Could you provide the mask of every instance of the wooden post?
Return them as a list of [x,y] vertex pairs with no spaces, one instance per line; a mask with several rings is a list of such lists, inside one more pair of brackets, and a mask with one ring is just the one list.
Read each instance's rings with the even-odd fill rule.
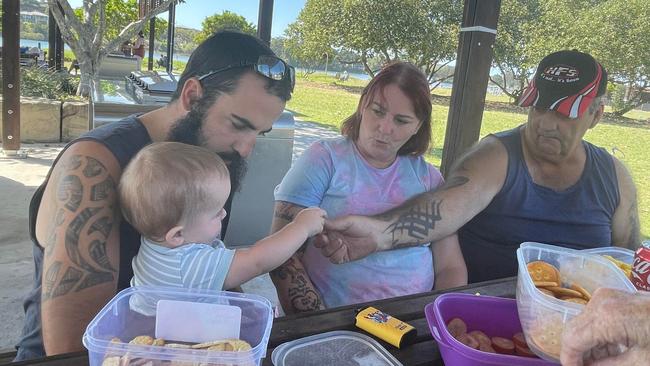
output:
[[174,49],[175,17],[175,4],[173,1],[169,6],[168,22],[167,53],[168,59],[167,72],[171,74],[173,69],[173,53]]
[[148,69],[150,72],[153,68],[154,62],[154,55],[155,27],[155,17],[150,18],[149,31],[149,52]]
[[19,23],[20,15],[20,6],[19,1],[11,0],[2,0],[3,9],[2,24],[2,39],[3,43],[2,50],[3,99],[2,118],[3,127],[2,134],[3,151],[8,155],[15,155],[20,148],[20,51],[19,47],[20,33]]
[[446,176],[449,172],[455,160],[477,141],[479,136],[493,52],[501,0],[464,0],[464,14],[461,29],[449,112],[442,158],[441,171]]
[[272,22],[273,6],[273,0],[260,0],[259,4],[258,17],[258,30],[257,34],[260,39],[267,43],[267,45],[270,45],[271,35]]

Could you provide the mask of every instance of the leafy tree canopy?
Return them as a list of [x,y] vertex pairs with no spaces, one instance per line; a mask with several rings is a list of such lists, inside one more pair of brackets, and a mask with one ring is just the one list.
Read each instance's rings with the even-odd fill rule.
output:
[[241,15],[226,10],[222,13],[209,16],[204,19],[202,23],[202,30],[194,39],[197,44],[202,42],[217,31],[227,29],[234,30],[238,30],[251,35],[256,35],[257,31],[255,25],[249,22]]

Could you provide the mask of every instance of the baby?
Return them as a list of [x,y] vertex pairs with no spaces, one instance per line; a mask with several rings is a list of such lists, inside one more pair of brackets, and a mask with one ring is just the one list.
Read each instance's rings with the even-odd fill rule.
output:
[[[319,208],[308,208],[300,211],[293,222],[274,234],[257,242],[250,249],[236,250],[227,249],[219,238],[222,219],[227,215],[223,207],[230,193],[229,171],[221,158],[214,153],[200,147],[174,142],[153,143],[140,151],[127,166],[120,180],[119,189],[120,203],[124,218],[141,234],[141,246],[132,263],[134,275],[130,285],[137,286],[146,285],[216,290],[231,289],[261,274],[266,273],[284,263],[306,240],[322,231],[326,213]],[[131,298],[131,309],[146,315],[154,315],[158,299],[140,296]]]

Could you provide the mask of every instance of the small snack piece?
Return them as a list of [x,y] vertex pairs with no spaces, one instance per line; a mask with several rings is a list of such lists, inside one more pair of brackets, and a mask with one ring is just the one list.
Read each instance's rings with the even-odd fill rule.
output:
[[150,336],[145,336],[147,335],[143,336],[138,336],[133,339],[129,342],[129,344],[142,345],[152,345],[154,341],[154,339]]
[[515,347],[513,342],[509,339],[501,337],[493,337],[491,338],[492,346],[498,354],[514,354]]
[[628,278],[631,278],[631,274],[632,268],[631,264],[626,263],[617,259],[609,255],[603,255],[603,258],[604,257],[612,262],[617,265],[617,267],[623,271]]
[[459,318],[454,318],[447,324],[447,328],[449,332],[454,338],[458,339],[460,335],[465,334],[467,331],[467,327],[464,321]]
[[153,342],[152,345],[157,346],[164,346],[165,344],[165,343],[164,339],[160,338],[156,338]]
[[560,279],[559,272],[556,267],[546,262],[542,261],[535,261],[527,264],[528,270],[533,281],[542,282],[552,282],[561,283]]
[[527,346],[523,347],[517,344],[515,344],[515,355],[526,357],[536,358],[537,357]]
[[559,298],[560,297],[574,297],[581,298],[582,294],[578,291],[562,287],[547,287],[546,289],[554,293],[555,296]]
[[213,345],[207,348],[208,351],[221,351],[230,352],[235,351],[235,350],[230,342],[226,341],[221,342]]
[[570,288],[580,293],[584,299],[588,301],[591,300],[591,295],[588,291],[578,284],[577,283],[573,283]]
[[558,287],[559,285],[559,283],[558,282],[548,281],[533,281],[534,285],[539,288],[550,287]]
[[479,347],[479,342],[472,336],[466,333],[462,333],[458,338],[455,338],[460,342],[469,347],[473,349],[478,349]]
[[517,332],[519,333],[514,334],[512,338],[514,344],[519,346],[522,347],[528,348],[527,342],[526,342],[524,334],[521,332]]
[[483,332],[479,330],[475,330],[468,333],[470,335],[479,342],[480,345],[489,345],[491,348],[491,339]]
[[173,343],[165,343],[164,345],[165,347],[183,349],[190,349],[191,347],[191,346],[187,344]]
[[555,294],[547,289],[545,288],[539,288],[537,289],[546,295],[553,297],[555,297]]

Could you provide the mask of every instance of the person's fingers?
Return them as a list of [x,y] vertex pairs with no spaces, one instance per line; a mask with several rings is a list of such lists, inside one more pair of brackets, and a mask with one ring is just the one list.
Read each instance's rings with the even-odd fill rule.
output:
[[329,258],[332,263],[336,264],[340,264],[345,263],[349,261],[349,257],[347,247],[343,245],[341,245]]
[[340,239],[336,239],[334,240],[330,240],[328,245],[321,247],[321,251],[324,256],[328,257],[332,261],[333,259],[331,258],[333,254],[337,252],[343,245],[342,241]]
[[343,218],[339,218],[331,220],[327,220],[325,224],[325,228],[330,231],[336,231],[343,232],[347,230],[352,224]]
[[326,245],[329,241],[328,237],[327,236],[327,232],[323,231],[321,233],[315,236],[312,242],[316,248],[321,248]]
[[583,365],[583,355],[588,352],[599,343],[594,339],[594,335],[591,329],[591,324],[593,320],[589,315],[592,312],[583,311],[583,313],[569,321],[565,327],[562,339],[562,344],[561,361],[562,365],[579,366]]
[[314,247],[319,248],[321,248],[329,244],[329,237],[326,231],[323,231],[315,237],[314,238],[313,243]]

